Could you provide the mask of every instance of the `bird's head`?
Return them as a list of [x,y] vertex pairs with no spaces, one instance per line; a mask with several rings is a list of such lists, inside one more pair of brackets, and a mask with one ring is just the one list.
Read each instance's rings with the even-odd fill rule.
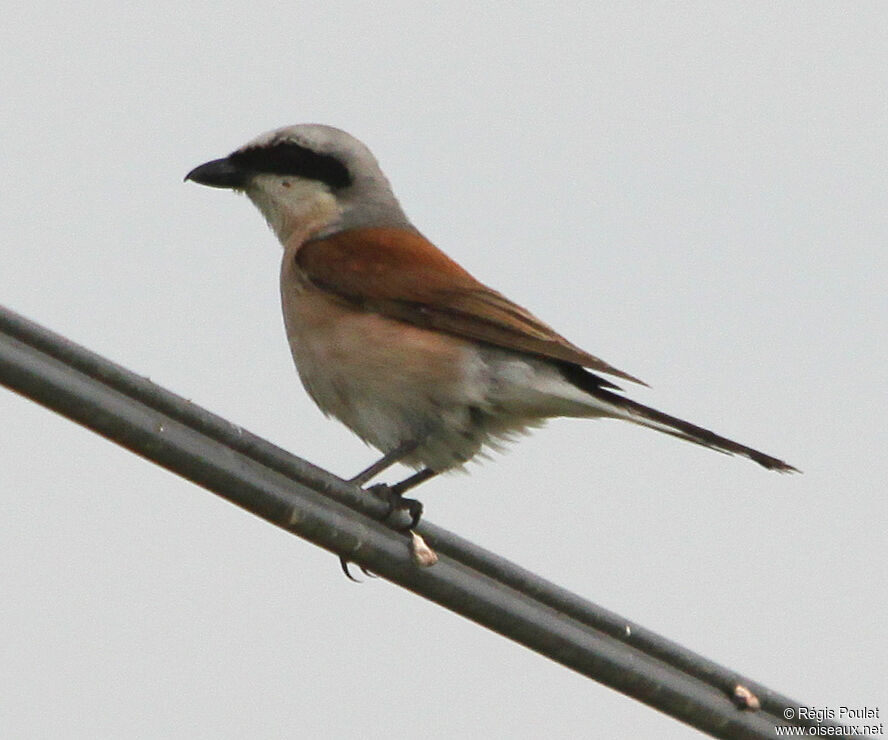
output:
[[284,245],[294,238],[301,242],[316,236],[325,236],[348,229],[373,226],[393,226],[412,229],[375,158],[366,146],[342,130],[320,124],[300,124],[279,129],[260,135],[226,157],[210,161],[193,169],[184,178],[204,185],[244,192],[259,209]]

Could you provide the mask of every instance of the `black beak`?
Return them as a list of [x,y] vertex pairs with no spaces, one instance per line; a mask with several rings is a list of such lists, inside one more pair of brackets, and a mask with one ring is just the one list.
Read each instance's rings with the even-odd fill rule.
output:
[[238,189],[245,187],[248,177],[248,173],[235,165],[227,158],[214,160],[198,166],[189,172],[185,177],[185,181],[191,180],[199,184],[217,188]]

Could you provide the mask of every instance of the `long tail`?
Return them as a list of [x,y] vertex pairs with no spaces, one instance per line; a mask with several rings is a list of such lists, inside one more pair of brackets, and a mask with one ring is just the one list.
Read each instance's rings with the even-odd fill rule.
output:
[[781,460],[721,436],[711,431],[669,415],[626,398],[603,388],[591,388],[587,386],[587,391],[616,410],[615,416],[671,435],[726,454],[742,455],[768,469],[784,473],[801,472],[796,468]]

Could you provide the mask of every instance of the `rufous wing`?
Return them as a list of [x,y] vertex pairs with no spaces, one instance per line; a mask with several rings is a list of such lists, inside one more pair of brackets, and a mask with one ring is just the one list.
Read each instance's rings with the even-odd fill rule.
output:
[[360,307],[418,326],[434,329],[500,347],[577,365],[644,385],[642,381],[581,350],[523,308],[478,281],[420,234],[399,228],[373,227],[346,231],[301,245],[294,257],[300,270],[311,283]]

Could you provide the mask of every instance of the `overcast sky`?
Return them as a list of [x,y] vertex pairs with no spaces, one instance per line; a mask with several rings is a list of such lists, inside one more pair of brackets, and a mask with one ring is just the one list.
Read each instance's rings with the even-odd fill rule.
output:
[[[888,231],[888,14],[883,3],[445,3],[33,3],[6,8],[0,35],[0,157],[2,161],[0,302],[335,473],[348,477],[377,454],[314,408],[297,381],[283,334],[277,285],[280,247],[246,198],[181,182],[189,168],[227,153],[264,130],[304,121],[343,127],[371,146],[417,227],[482,280],[522,303],[580,346],[651,384],[633,397],[786,459],[805,473],[788,477],[617,421],[555,420],[500,457],[420,488],[427,518],[774,689],[815,706],[868,705],[888,714],[886,612]],[[554,737],[690,737],[695,731],[383,581],[352,585],[341,576],[335,558],[6,390],[0,394],[0,733],[15,738]]]

